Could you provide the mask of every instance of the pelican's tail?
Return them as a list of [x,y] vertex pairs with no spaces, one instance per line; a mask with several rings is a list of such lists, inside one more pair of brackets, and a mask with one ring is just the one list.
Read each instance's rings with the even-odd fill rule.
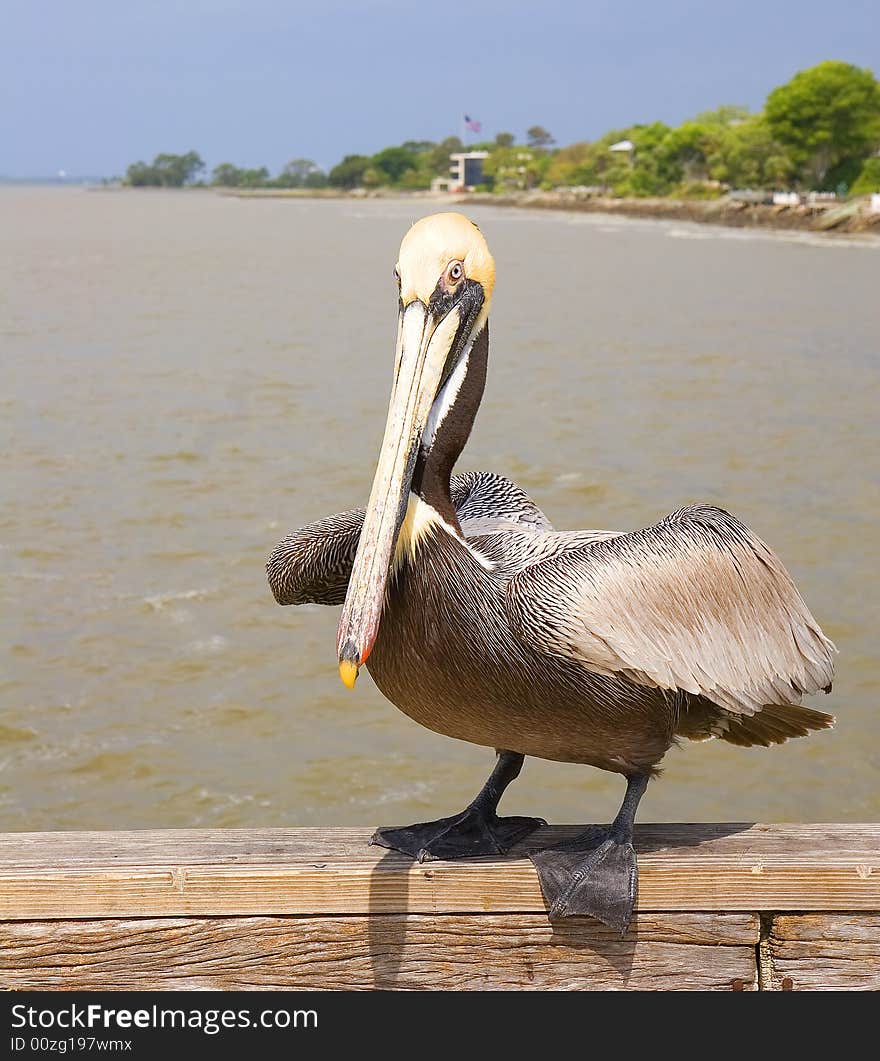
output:
[[784,742],[792,738],[807,736],[810,731],[831,728],[835,722],[834,716],[805,706],[794,704],[773,704],[765,706],[753,716],[735,715],[720,708],[703,698],[694,698],[688,708],[682,712],[678,729],[678,735],[697,741],[714,737],[742,747],[759,746],[767,747]]

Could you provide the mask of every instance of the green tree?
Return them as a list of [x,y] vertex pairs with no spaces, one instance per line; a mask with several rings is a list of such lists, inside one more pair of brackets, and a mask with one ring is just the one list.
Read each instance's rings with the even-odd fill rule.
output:
[[282,187],[299,188],[321,186],[315,183],[315,179],[319,174],[323,179],[324,175],[320,168],[314,161],[304,158],[295,158],[286,163],[277,179],[277,184]]
[[221,163],[212,170],[212,184],[216,186],[227,187],[237,187],[241,185],[242,179],[242,170],[230,163]]
[[241,187],[250,188],[264,187],[268,184],[270,175],[267,168],[265,166],[257,168],[245,169],[241,171]]
[[498,147],[505,148],[512,147],[515,142],[515,135],[509,132],[499,132],[495,138],[495,145]]
[[596,151],[594,145],[588,142],[579,142],[557,150],[548,165],[545,178],[552,187],[594,184]]
[[718,123],[694,121],[686,121],[679,126],[670,130],[656,147],[661,156],[660,163],[668,180],[692,182],[708,180],[710,175],[710,159],[717,149],[723,134],[723,126]]
[[827,61],[796,74],[789,82],[773,90],[767,98],[765,113],[770,130],[776,140],[785,147],[795,164],[801,182],[827,188],[827,179],[832,169],[849,159],[864,159],[880,142],[880,86],[871,71],[838,61]]
[[617,130],[592,143],[580,142],[561,149],[552,156],[545,176],[550,184],[581,185],[611,189],[615,184],[630,180],[634,160],[629,155],[609,151],[609,146],[619,140],[629,138],[625,130]]
[[146,186],[181,187],[195,180],[196,176],[206,167],[198,152],[191,151],[181,155],[162,153],[158,154],[150,165],[139,161],[128,167],[125,181],[133,186]]
[[546,129],[539,125],[534,125],[526,131],[527,142],[529,146],[533,148],[542,149],[553,145],[555,141],[551,133]]
[[329,185],[349,189],[363,185],[365,172],[371,167],[371,160],[368,156],[358,155],[347,155],[334,167],[330,171],[328,175]]
[[406,141],[401,145],[402,149],[413,155],[423,155],[432,152],[436,146],[435,142],[431,141]]
[[850,190],[852,195],[857,195],[880,192],[880,158],[868,158],[863,164],[859,174],[853,183]]
[[160,182],[159,176],[155,169],[147,163],[143,161],[138,161],[131,164],[127,169],[125,179],[125,183],[133,187],[152,186],[158,186]]
[[411,169],[406,171],[397,183],[397,187],[406,190],[424,190],[429,188],[434,175],[428,167],[422,165],[415,169]]
[[710,175],[714,179],[736,188],[762,188],[787,187],[793,178],[794,165],[786,150],[775,140],[763,115],[755,115],[723,129],[722,134],[709,158]]
[[696,123],[726,126],[732,126],[747,120],[750,116],[750,112],[747,106],[727,104],[708,111],[700,112],[695,119]]
[[195,180],[196,176],[205,168],[205,164],[197,152],[191,151],[181,155],[162,153],[157,155],[152,165],[159,177],[160,185],[168,187],[180,187]]
[[[682,179],[682,166],[672,153],[665,150],[663,146],[672,131],[669,127],[660,121],[648,124],[636,125],[604,135],[598,143],[603,150],[597,161],[603,179],[596,182],[610,184],[615,195],[639,197],[660,196],[668,194]],[[633,153],[611,152],[609,147],[619,140],[630,140],[634,145]]]
[[386,175],[375,166],[371,165],[364,171],[362,178],[361,183],[365,188],[377,188],[383,186],[386,182]]
[[389,147],[374,155],[371,162],[372,167],[379,171],[382,176],[381,184],[397,184],[407,171],[416,169],[418,165],[418,157],[402,147]]
[[432,152],[428,156],[428,163],[433,174],[448,175],[450,167],[449,155],[464,151],[463,143],[459,137],[454,136],[445,139],[436,145]]
[[522,147],[496,148],[484,162],[484,174],[488,183],[496,190],[501,192],[532,189],[542,184],[551,159],[551,155]]

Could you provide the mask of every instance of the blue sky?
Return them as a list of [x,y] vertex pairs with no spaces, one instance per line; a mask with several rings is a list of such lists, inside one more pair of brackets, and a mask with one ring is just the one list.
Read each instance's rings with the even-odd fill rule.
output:
[[768,90],[802,68],[832,57],[880,70],[880,9],[876,0],[740,0],[721,6],[698,0],[605,0],[478,3],[317,0],[145,0],[25,0],[5,6],[0,32],[0,175],[12,176],[50,175],[62,168],[71,174],[120,174],[132,160],[196,148],[211,166],[221,161],[279,169],[288,158],[305,156],[330,166],[345,153],[373,151],[404,139],[439,139],[458,132],[464,111],[482,120],[486,135],[508,129],[520,135],[535,122],[548,127],[560,143],[593,138],[614,127],[658,118],[672,123],[724,102],[760,106]]

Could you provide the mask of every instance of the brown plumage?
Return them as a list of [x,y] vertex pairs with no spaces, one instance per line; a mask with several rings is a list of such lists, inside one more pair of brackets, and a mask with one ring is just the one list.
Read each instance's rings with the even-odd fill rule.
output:
[[[434,523],[412,557],[408,553],[390,583],[379,636],[367,666],[382,692],[409,716],[432,730],[475,743],[561,761],[582,762],[623,773],[654,769],[677,736],[699,741],[715,737],[737,745],[770,745],[832,725],[832,716],[800,705],[800,696],[831,687],[832,651],[778,558],[740,522],[720,509],[701,506],[680,510],[652,527],[632,533],[553,531],[546,517],[514,482],[486,472],[451,477],[451,494],[466,545]],[[342,603],[365,512],[361,509],[314,523],[280,542],[268,561],[269,580],[278,603]]]

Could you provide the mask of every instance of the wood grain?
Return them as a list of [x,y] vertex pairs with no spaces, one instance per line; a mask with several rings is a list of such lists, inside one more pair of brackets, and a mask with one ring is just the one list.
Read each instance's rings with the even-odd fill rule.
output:
[[639,914],[625,940],[596,922],[582,917],[552,928],[543,915],[333,917],[329,918],[116,919],[58,923],[10,922],[0,925],[0,987],[7,989],[346,989],[569,990],[573,989],[754,990],[757,984],[756,951],[759,917],[745,914]]
[[[545,906],[527,850],[573,835],[578,827],[552,827],[540,830],[506,858],[418,864],[396,853],[367,846],[370,829],[181,830],[116,833],[41,833],[0,835],[0,920],[154,916],[328,916],[358,914],[543,913]],[[783,826],[727,824],[723,825],[650,825],[637,828],[641,911],[791,911],[880,910],[880,825],[811,825]]]
[[772,989],[777,990],[880,990],[880,914],[843,914],[778,915],[773,918],[769,939]]

